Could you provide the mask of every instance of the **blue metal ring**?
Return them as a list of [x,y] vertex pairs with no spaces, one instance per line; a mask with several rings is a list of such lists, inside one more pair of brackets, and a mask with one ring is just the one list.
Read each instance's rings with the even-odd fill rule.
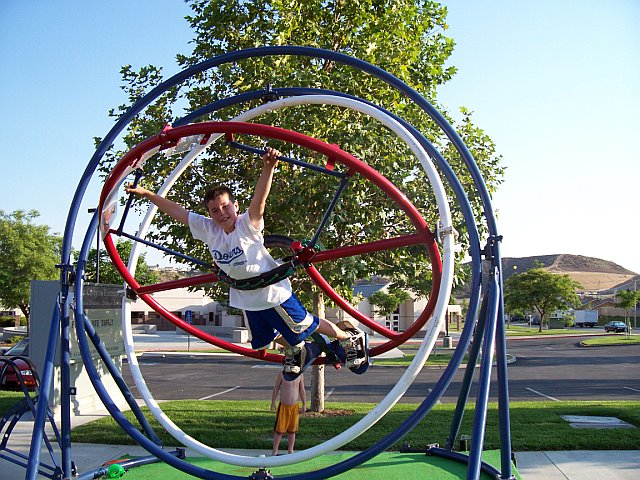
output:
[[[373,75],[399,90],[424,110],[447,136],[461,156],[473,180],[482,202],[489,231],[493,236],[498,234],[489,194],[478,167],[460,137],[446,120],[427,100],[396,77],[366,62],[344,54],[310,47],[286,46],[262,47],[227,53],[205,61],[186,69],[160,84],[139,100],[119,119],[98,147],[87,166],[74,195],[65,229],[62,252],[62,264],[68,263],[70,256],[72,236],[81,201],[88,184],[104,154],[120,133],[132,119],[156,98],[169,89],[198,73],[220,65],[248,58],[287,55],[297,55],[332,60],[355,68]],[[398,429],[365,451],[339,464],[314,472],[284,477],[290,480],[324,478],[341,473],[360,464],[376,455],[403,435],[418,423],[435,402],[433,393],[423,403]],[[193,466],[174,457],[165,458],[161,449],[151,443],[149,451],[158,454],[164,461],[201,478],[231,479],[240,478],[200,469],[196,473]],[[473,284],[480,284],[479,271],[475,267],[480,260],[479,242],[472,241],[472,258],[474,266]],[[145,439],[129,423],[128,427],[121,424],[127,433],[133,434],[135,440],[145,444]],[[119,424],[122,419],[117,413],[113,416]],[[87,237],[95,233],[96,225],[93,226]],[[83,352],[83,359],[90,359],[90,354],[86,357],[88,350]],[[496,255],[499,260],[499,246],[495,246]],[[79,279],[83,273],[80,268],[76,273]],[[421,141],[431,154],[433,149]],[[470,333],[463,331],[463,337],[470,337]],[[456,191],[455,182],[447,176]],[[100,396],[105,401],[102,394],[109,396],[104,390]],[[465,212],[465,221],[470,210]],[[81,283],[78,287],[81,296]],[[433,157],[439,159],[439,153]],[[84,253],[86,259],[87,249]],[[412,133],[417,132],[412,128]]]

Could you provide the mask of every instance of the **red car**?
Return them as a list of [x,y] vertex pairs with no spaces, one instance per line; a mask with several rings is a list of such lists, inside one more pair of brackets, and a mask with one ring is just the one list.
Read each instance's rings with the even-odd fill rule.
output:
[[19,370],[25,385],[29,389],[34,389],[36,386],[36,378],[31,363],[28,359],[29,343],[29,339],[23,339],[4,353],[5,354],[1,357],[9,361],[0,361],[0,388],[5,389],[21,389],[19,381],[18,375],[14,366]]

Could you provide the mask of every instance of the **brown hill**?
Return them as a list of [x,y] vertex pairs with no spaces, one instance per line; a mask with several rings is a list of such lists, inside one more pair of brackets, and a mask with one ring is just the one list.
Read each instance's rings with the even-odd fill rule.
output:
[[[637,273],[624,268],[610,261],[603,260],[598,258],[566,254],[549,255],[524,257],[506,257],[502,259],[503,275],[505,280],[517,273],[521,273],[535,267],[538,262],[544,269],[557,274],[566,274],[583,286],[584,291],[591,292],[598,292],[611,289],[626,283],[635,278],[640,279]],[[468,285],[464,285],[455,291],[454,295],[461,298],[468,297],[470,293]],[[483,280],[489,275],[489,262],[483,259]]]

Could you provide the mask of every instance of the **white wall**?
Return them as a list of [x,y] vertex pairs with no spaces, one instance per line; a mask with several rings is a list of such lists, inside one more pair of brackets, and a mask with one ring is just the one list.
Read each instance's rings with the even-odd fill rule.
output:
[[[201,291],[191,291],[186,288],[180,288],[167,291],[157,292],[151,295],[156,301],[168,310],[174,312],[190,310],[195,314],[207,316],[209,312],[215,312],[218,307],[218,303],[211,298],[207,296]],[[142,312],[149,313],[153,311],[144,301],[138,298],[131,306],[131,312]]]

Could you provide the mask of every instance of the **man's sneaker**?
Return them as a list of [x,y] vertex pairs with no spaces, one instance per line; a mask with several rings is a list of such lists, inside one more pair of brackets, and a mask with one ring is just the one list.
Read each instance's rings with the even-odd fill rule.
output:
[[345,365],[349,368],[357,367],[366,361],[366,353],[362,351],[362,347],[364,344],[364,337],[365,333],[359,330],[353,334],[348,338],[340,341],[340,345],[344,348],[346,358]]
[[294,346],[292,347],[286,347],[284,350],[284,364],[283,371],[284,373],[299,374],[301,371],[304,364],[305,359],[306,355],[306,349],[303,347]]

